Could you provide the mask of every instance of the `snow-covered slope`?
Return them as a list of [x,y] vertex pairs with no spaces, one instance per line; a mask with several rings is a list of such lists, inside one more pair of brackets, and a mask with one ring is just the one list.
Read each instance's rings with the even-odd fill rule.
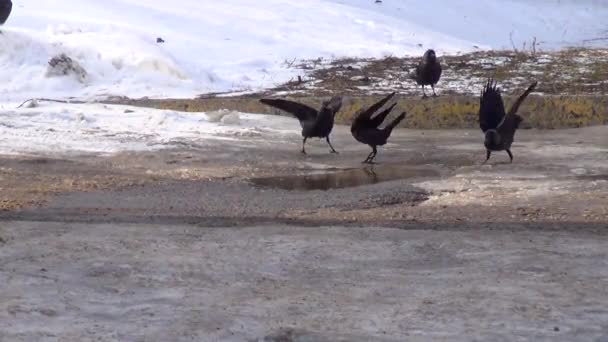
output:
[[567,46],[594,45],[608,45],[608,40],[592,41],[598,38],[608,38],[608,1],[602,0],[434,0],[386,0],[380,5],[368,0],[329,0],[335,3],[339,3],[365,10],[374,11],[415,24],[425,27],[436,32],[444,32],[457,39],[476,42],[494,49],[510,49],[514,46],[520,50],[525,42],[528,47],[536,37],[538,49],[555,49]]
[[[0,36],[0,102],[14,102],[33,97],[66,97],[89,98],[112,95],[163,97],[190,97],[201,93],[234,90],[256,90],[294,78],[294,71],[286,67],[286,62],[304,58],[354,56],[417,55],[432,46],[441,54],[464,52],[479,48],[510,47],[510,32],[517,45],[536,36],[548,49],[578,43],[583,40],[598,37],[605,29],[608,7],[603,1],[581,0],[546,0],[538,1],[510,0],[384,0],[382,4],[375,4],[373,0],[172,0],[20,0],[15,2],[12,13]],[[89,74],[84,84],[71,77],[50,78],[45,76],[48,59],[63,52],[81,64]],[[166,43],[156,44],[156,37],[162,37]]]
[[242,113],[225,110],[206,113],[182,113],[174,111],[94,103],[84,104],[66,104],[41,101],[33,107],[27,105],[17,109],[0,109],[0,154],[83,152],[92,153],[112,153],[127,150],[135,151],[161,149],[187,145],[194,147],[202,147],[217,140],[226,140],[245,139],[251,144],[264,140],[280,141],[300,143],[300,125],[296,119],[282,116]]

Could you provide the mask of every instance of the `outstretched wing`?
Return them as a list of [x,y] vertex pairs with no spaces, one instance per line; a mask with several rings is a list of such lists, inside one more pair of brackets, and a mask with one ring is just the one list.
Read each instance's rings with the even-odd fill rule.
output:
[[490,129],[496,129],[503,119],[505,115],[504,105],[499,88],[497,88],[496,83],[493,79],[489,79],[481,94],[480,100],[479,119],[480,128],[484,132]]
[[317,116],[317,110],[306,105],[292,101],[288,100],[278,99],[260,99],[261,103],[283,110],[292,114],[300,121],[304,121],[315,120]]
[[504,116],[503,120],[499,123],[498,128],[499,132],[504,136],[508,136],[514,134],[519,125],[523,120],[517,113],[520,106],[530,93],[536,88],[537,82],[535,82],[529,86],[527,90],[515,101],[508,113]]
[[528,88],[514,103],[508,113],[507,116],[516,114],[520,106],[530,93],[534,90],[538,83],[538,82],[534,81]]
[[378,114],[371,119],[370,118],[368,126],[371,127],[376,128],[380,126],[388,115],[396,105],[396,102],[389,107]]
[[330,100],[323,102],[321,109],[319,112],[321,115],[321,113],[328,114],[332,116],[336,114],[341,108],[342,104],[342,97],[340,96],[335,96],[330,99]]
[[369,107],[365,110],[361,111],[355,118],[353,122],[352,127],[359,126],[368,126],[372,115],[394,96],[397,92],[392,92],[387,96]]

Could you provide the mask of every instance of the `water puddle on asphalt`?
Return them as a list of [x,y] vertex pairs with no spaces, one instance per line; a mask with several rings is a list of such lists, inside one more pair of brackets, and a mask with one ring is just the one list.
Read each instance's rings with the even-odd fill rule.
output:
[[322,190],[337,189],[361,186],[396,180],[420,177],[437,177],[441,175],[436,169],[421,167],[412,167],[396,165],[379,165],[371,167],[352,169],[348,169],[343,171],[287,176],[267,177],[253,178],[249,181],[254,185],[260,187],[281,189],[286,190]]

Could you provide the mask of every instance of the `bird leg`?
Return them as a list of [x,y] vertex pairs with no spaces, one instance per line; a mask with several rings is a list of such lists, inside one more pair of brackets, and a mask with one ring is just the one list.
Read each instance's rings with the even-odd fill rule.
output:
[[435,92],[434,86],[432,83],[431,85],[433,92],[433,97],[437,97],[438,96]]
[[370,158],[373,153],[373,151],[371,151],[366,158],[362,163],[366,164],[369,163]]
[[372,156],[373,153],[374,155],[374,150],[372,150],[367,156],[363,162],[363,164],[370,164],[370,159]]
[[331,149],[330,153],[334,153],[338,154],[339,152],[336,151],[333,147],[330,141],[329,135],[328,137],[327,135],[326,140]]
[[369,159],[367,163],[370,164],[375,164],[375,162],[373,162],[373,160],[375,157],[377,153],[377,149],[376,146],[372,146],[373,150],[371,154],[370,155]]
[[510,158],[510,161],[512,164],[513,160],[513,156],[510,150],[511,149],[507,149],[506,151],[508,154]]
[[492,151],[488,150],[486,152],[486,159],[483,163],[482,165],[486,163],[489,159],[491,154],[491,152]]
[[425,92],[425,88],[424,87],[426,86],[422,85],[423,94],[422,98],[425,99],[423,98],[427,98],[427,96]]
[[305,155],[306,155],[305,146],[306,140],[307,142],[307,137],[304,137],[303,140],[301,153]]

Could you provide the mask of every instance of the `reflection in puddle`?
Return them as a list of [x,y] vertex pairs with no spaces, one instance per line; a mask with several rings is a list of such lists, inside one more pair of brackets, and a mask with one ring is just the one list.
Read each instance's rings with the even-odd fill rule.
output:
[[392,165],[377,166],[358,169],[351,169],[337,172],[287,176],[255,178],[250,179],[250,182],[257,186],[283,189],[286,190],[324,190],[354,187],[401,179],[420,177],[436,177],[440,175],[435,169],[430,168],[412,167]]

